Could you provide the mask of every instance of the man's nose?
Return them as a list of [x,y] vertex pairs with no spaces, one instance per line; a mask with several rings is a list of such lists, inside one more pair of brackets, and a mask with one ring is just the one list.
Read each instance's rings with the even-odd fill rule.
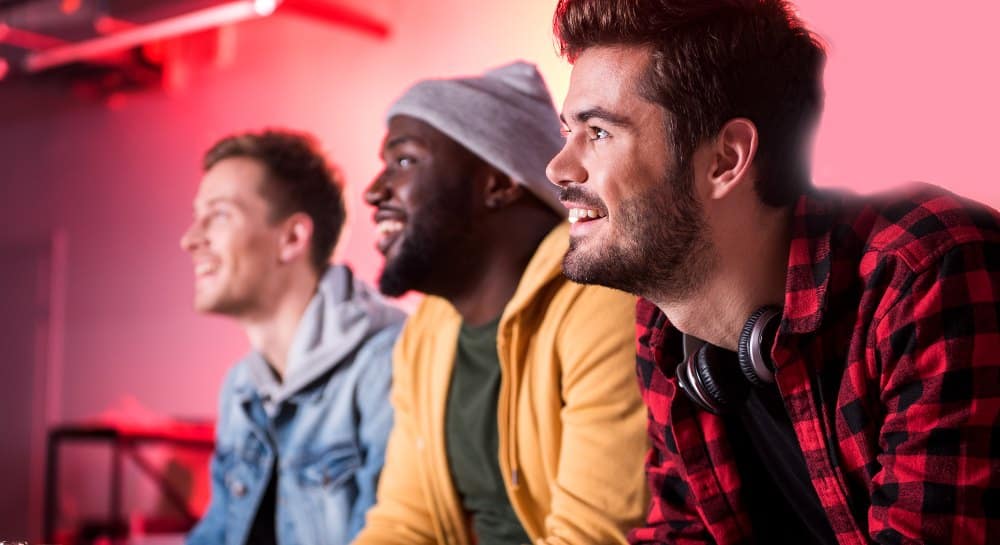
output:
[[384,175],[380,173],[364,191],[363,197],[367,204],[371,206],[377,206],[382,202],[389,198],[389,188]]
[[180,242],[180,246],[182,250],[189,252],[194,250],[204,238],[197,221],[194,221],[182,235]]
[[571,149],[571,144],[568,140],[565,146],[551,159],[546,168],[546,175],[551,182],[561,187],[571,183],[584,183],[587,179],[587,173]]

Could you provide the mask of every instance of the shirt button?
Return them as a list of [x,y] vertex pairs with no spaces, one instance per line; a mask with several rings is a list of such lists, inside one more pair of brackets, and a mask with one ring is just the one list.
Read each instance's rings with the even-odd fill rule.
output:
[[247,491],[246,489],[246,485],[240,481],[234,480],[230,486],[230,491],[233,495],[237,497],[241,497],[245,495]]

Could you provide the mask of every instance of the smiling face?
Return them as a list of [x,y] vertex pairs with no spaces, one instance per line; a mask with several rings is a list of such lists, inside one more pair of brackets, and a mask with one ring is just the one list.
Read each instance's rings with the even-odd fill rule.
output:
[[571,226],[570,247],[564,261],[564,274],[576,282],[604,285],[644,296],[686,297],[697,288],[714,259],[703,214],[694,193],[691,160],[678,165],[667,132],[667,114],[663,108],[641,96],[639,86],[651,56],[646,48],[631,46],[587,48],[575,62],[562,115],[566,140],[563,150],[548,164],[548,179],[562,187],[561,200],[569,210]]
[[399,296],[411,290],[440,295],[447,288],[439,285],[444,281],[445,269],[459,269],[476,254],[477,224],[474,220],[482,210],[482,198],[476,198],[482,191],[471,179],[480,162],[473,154],[426,123],[406,116],[395,116],[390,121],[381,154],[385,168],[365,191],[365,200],[376,209],[374,216],[378,238],[376,246],[385,257],[385,264],[379,280],[380,292],[390,296]]
[[193,256],[195,277],[195,307],[197,311],[216,313],[240,317],[267,307],[267,299],[274,290],[269,289],[279,262],[280,226],[269,223],[269,205],[260,194],[260,186],[266,182],[266,169],[258,160],[235,157],[221,160],[205,173],[194,201],[194,221],[181,239],[181,246]]

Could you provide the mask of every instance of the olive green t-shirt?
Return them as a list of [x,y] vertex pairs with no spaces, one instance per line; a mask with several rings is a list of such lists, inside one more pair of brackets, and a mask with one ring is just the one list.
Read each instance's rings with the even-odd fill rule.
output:
[[488,324],[473,327],[463,323],[459,336],[454,368],[451,379],[447,403],[445,432],[447,457],[452,478],[466,512],[471,515],[473,527],[479,545],[519,545],[530,541],[512,507],[501,475],[498,460],[497,402],[501,375],[496,343],[499,317]]

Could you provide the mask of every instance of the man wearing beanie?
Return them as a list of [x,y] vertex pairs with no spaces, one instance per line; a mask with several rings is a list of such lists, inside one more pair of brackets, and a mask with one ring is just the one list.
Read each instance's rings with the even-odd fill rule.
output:
[[560,272],[569,234],[564,211],[544,173],[545,164],[561,147],[560,125],[544,82],[534,67],[520,61],[477,77],[420,81],[391,106],[382,153],[385,168],[366,191],[366,200],[375,208],[379,248],[386,260],[379,282],[382,293],[395,297],[412,290],[428,295],[405,326],[395,350],[393,398],[396,416],[375,506],[356,542],[360,545],[404,544],[495,545],[625,543],[625,533],[642,518],[647,496],[643,482],[645,413],[637,390],[633,349],[634,298],[617,291],[569,282]]

